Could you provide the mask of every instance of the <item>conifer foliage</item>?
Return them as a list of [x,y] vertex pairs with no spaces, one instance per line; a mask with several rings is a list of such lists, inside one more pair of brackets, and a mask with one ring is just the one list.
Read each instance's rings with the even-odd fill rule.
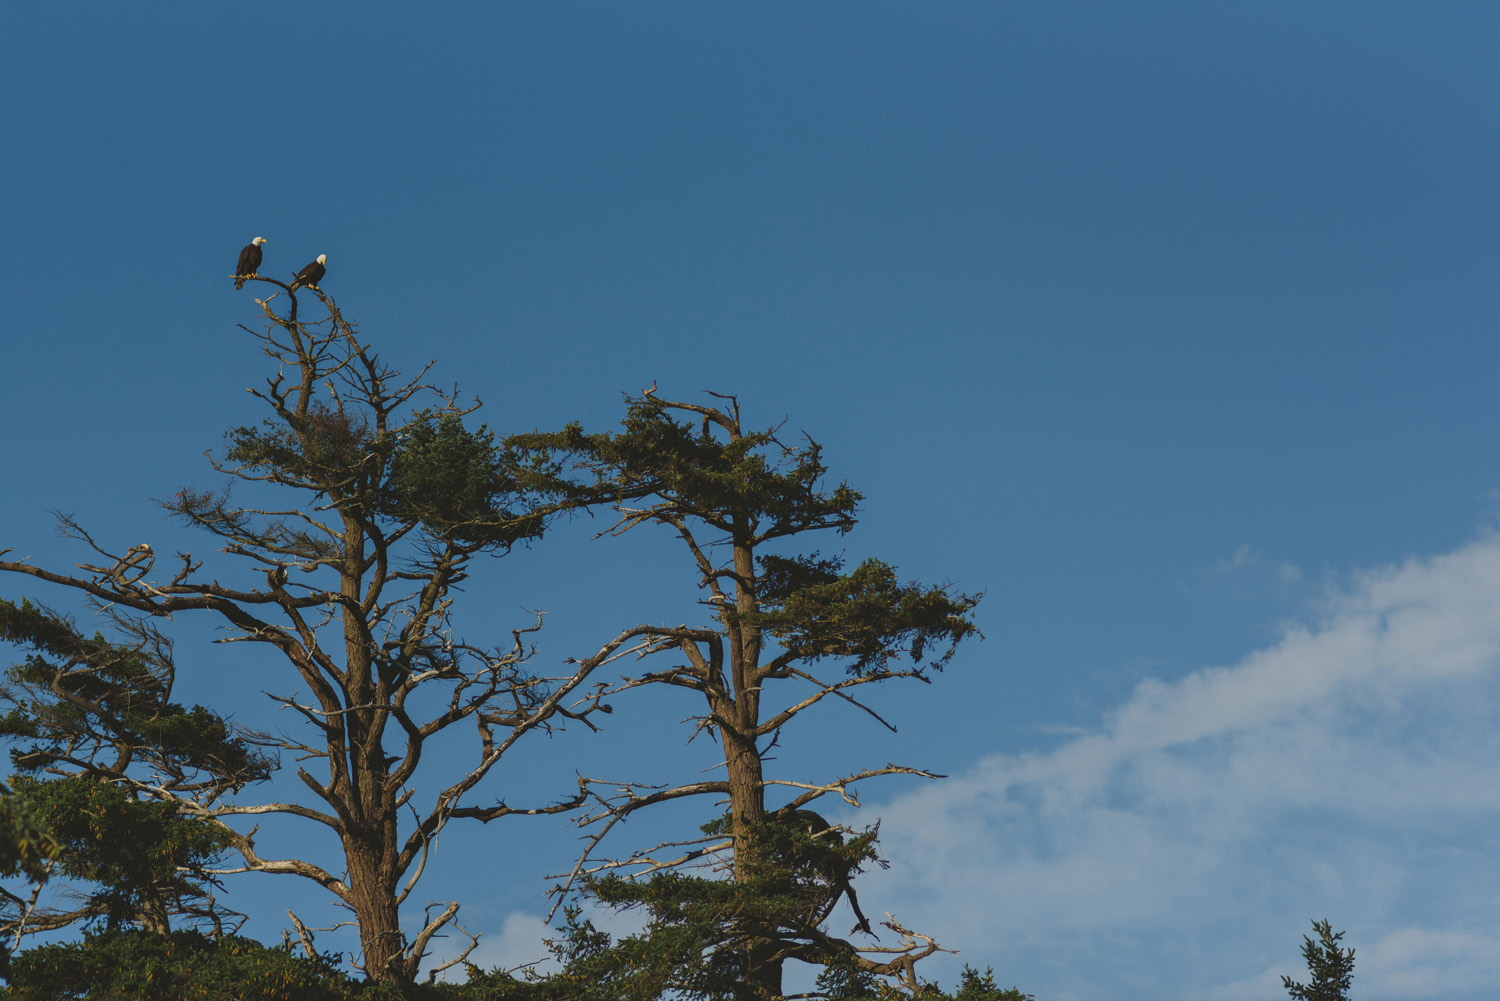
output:
[[[576,425],[557,433],[515,437],[512,444],[532,452],[534,468],[552,465],[563,473],[543,488],[561,505],[612,506],[618,520],[604,534],[619,535],[650,524],[668,529],[686,549],[706,614],[680,625],[642,624],[627,627],[582,663],[591,669],[633,654],[664,666],[627,675],[609,694],[662,685],[695,692],[703,702],[692,734],[709,733],[722,747],[723,777],[667,787],[597,780],[588,782],[597,809],[582,820],[596,826],[596,846],[616,823],[641,808],[705,794],[728,801],[728,815],[695,842],[672,842],[657,849],[691,847],[680,854],[649,849],[615,860],[583,860],[577,874],[625,870],[654,880],[641,884],[594,882],[590,891],[613,904],[647,906],[660,934],[674,921],[707,920],[723,928],[707,968],[733,970],[740,997],[780,997],[784,961],[848,960],[916,987],[915,961],[939,948],[931,939],[889,922],[898,942],[855,946],[824,926],[838,902],[848,901],[857,918],[854,931],[871,936],[850,879],[873,855],[871,834],[834,829],[807,805],[831,793],[856,806],[855,782],[885,774],[932,775],[922,769],[888,764],[837,777],[769,777],[765,762],[782,729],[826,699],[846,703],[891,726],[856,697],[861,686],[899,679],[928,681],[977,630],[969,616],[980,597],[899,580],[895,568],[872,558],[847,571],[841,558],[797,550],[808,532],[850,532],[861,496],[845,483],[829,484],[822,449],[814,440],[784,441],[779,428],[747,429],[733,396],[708,404],[662,400],[652,389],[628,402],[619,431],[589,434]],[[729,881],[724,887],[657,875],[717,860]],[[743,905],[750,897],[767,905],[763,910]],[[828,853],[843,855],[835,872]]]
[[[972,614],[981,596],[903,579],[889,562],[824,554],[814,543],[853,530],[861,496],[844,482],[831,482],[821,446],[745,426],[737,399],[673,403],[654,389],[631,399],[619,429],[499,435],[473,419],[479,405],[401,374],[362,341],[331,297],[256,274],[245,281],[280,289],[259,301],[265,326],[247,330],[269,361],[270,373],[253,394],[264,409],[261,422],[229,427],[212,469],[232,485],[206,490],[186,487],[164,504],[169,514],[206,535],[218,552],[168,556],[147,543],[126,547],[97,539],[71,517],[61,519],[85,557],[65,571],[0,552],[0,577],[84,598],[115,634],[88,636],[66,617],[25,601],[0,601],[0,638],[28,652],[6,672],[0,740],[10,745],[16,793],[0,799],[8,839],[0,847],[4,875],[27,880],[23,892],[0,888],[0,929],[14,943],[27,933],[84,921],[84,941],[29,949],[18,962],[17,997],[532,998],[537,1001],[768,1000],[782,996],[783,969],[790,959],[844,978],[823,992],[939,994],[915,964],[942,948],[929,935],[881,921],[882,939],[854,887],[870,865],[882,865],[874,830],[832,824],[812,808],[825,796],[858,806],[857,783],[883,775],[938,777],[910,764],[820,772],[815,763],[773,764],[781,732],[794,725],[816,728],[806,712],[837,705],[895,730],[862,696],[865,685],[930,680],[977,633]],[[701,599],[687,617],[668,604],[653,622],[623,623],[594,652],[545,677],[530,670],[539,617],[481,642],[461,636],[453,605],[481,560],[542,539],[556,514],[611,510],[616,519],[604,535],[665,528],[660,537],[683,553]],[[594,928],[569,902],[558,957],[562,973],[523,980],[466,964],[474,940],[457,923],[458,901],[428,902],[413,896],[447,825],[457,820],[572,814],[586,832],[586,850],[564,882],[573,891],[644,916],[644,929],[617,941]],[[582,776],[545,802],[514,806],[480,786],[527,735],[623,708],[651,709],[664,687],[692,693],[698,709],[688,737],[706,736],[723,770],[697,781],[662,783],[658,776]],[[270,736],[236,726],[211,709],[173,699],[177,665],[161,623],[183,615],[210,619],[219,639],[263,654],[270,705],[295,724]],[[240,939],[216,895],[223,879],[245,872],[310,880],[352,913],[360,947],[345,964],[318,950],[304,922],[279,950]],[[709,796],[712,803],[683,840],[604,853],[605,836],[642,808]],[[438,966],[426,962],[435,937],[460,931],[471,944]],[[306,854],[316,837],[288,837],[300,824],[342,850],[333,860]],[[964,987],[974,1001],[1017,1001],[986,978]],[[63,884],[80,895],[73,909],[51,906],[42,891]],[[433,980],[463,963],[469,982],[462,989]],[[284,757],[297,782],[266,783]]]
[[[171,514],[208,534],[226,557],[210,567],[186,552],[169,561],[146,544],[124,550],[97,542],[71,519],[63,527],[95,554],[81,575],[0,559],[0,571],[82,593],[100,604],[153,619],[195,613],[215,618],[229,641],[260,647],[282,665],[273,701],[304,724],[300,732],[278,735],[274,749],[295,755],[303,799],[210,802],[170,785],[152,789],[182,815],[208,821],[235,860],[216,874],[253,871],[309,879],[355,913],[360,935],[359,965],[374,981],[412,982],[439,930],[453,931],[458,901],[431,904],[410,934],[399,910],[412,894],[444,827],[455,819],[563,812],[583,801],[576,789],[536,806],[476,805],[467,798],[516,741],[568,718],[584,720],[601,705],[586,696],[569,700],[588,670],[548,679],[526,670],[538,621],[527,621],[488,643],[466,641],[453,627],[452,601],[478,558],[540,536],[545,521],[494,433],[465,420],[478,408],[413,377],[404,376],[370,349],[327,294],[255,275],[246,280],[281,288],[260,304],[265,326],[251,333],[271,363],[271,373],[254,394],[267,411],[262,423],[231,428],[214,466],[236,489],[180,489],[165,506]],[[269,814],[332,832],[344,854],[341,868],[302,855],[311,837],[266,846],[232,818]],[[431,741],[467,730],[468,757],[425,755]],[[307,320],[300,304],[312,295],[323,310],[318,320]]]
[[1292,980],[1289,976],[1282,976],[1283,984],[1290,997],[1299,1001],[1348,1001],[1348,995],[1352,982],[1355,952],[1352,948],[1342,949],[1339,944],[1345,932],[1333,932],[1329,920],[1312,921],[1318,942],[1305,935],[1302,953],[1309,969],[1310,981],[1305,984]]
[[[15,944],[25,935],[86,921],[109,925],[136,924],[165,934],[174,918],[218,929],[232,914],[214,897],[218,879],[211,873],[228,842],[220,826],[183,814],[174,799],[208,810],[224,796],[268,777],[274,762],[260,747],[265,737],[233,725],[204,706],[184,707],[171,698],[176,676],[170,641],[150,624],[115,612],[105,613],[125,642],[81,634],[69,619],[32,604],[0,601],[0,637],[31,652],[6,670],[0,700],[9,709],[0,720],[0,738],[12,743],[13,790],[55,842],[56,852],[31,874],[30,889],[23,895],[0,887],[0,930]],[[44,883],[61,879],[68,893],[44,895]]]

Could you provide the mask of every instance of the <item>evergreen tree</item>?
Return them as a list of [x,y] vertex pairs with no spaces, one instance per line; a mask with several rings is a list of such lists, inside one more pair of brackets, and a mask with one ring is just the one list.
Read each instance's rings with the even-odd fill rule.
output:
[[[44,882],[61,847],[47,830],[30,805],[4,785],[0,783],[0,877],[11,878],[23,875],[34,883]],[[8,975],[11,949],[17,937],[13,935],[0,942],[0,976]]]
[[1304,1001],[1347,1001],[1353,973],[1355,950],[1341,948],[1339,943],[1345,933],[1332,931],[1330,922],[1326,920],[1312,922],[1318,937],[1317,943],[1305,935],[1302,952],[1312,979],[1306,984],[1294,981],[1288,976],[1282,976],[1283,984],[1290,997]]
[[[209,889],[218,882],[210,871],[228,842],[220,826],[182,812],[182,802],[209,809],[225,795],[268,777],[274,761],[257,747],[264,737],[234,726],[201,705],[186,709],[171,698],[176,675],[169,641],[146,622],[105,613],[129,642],[112,642],[99,633],[86,637],[67,619],[29,602],[0,602],[0,637],[31,653],[6,670],[0,701],[9,708],[0,721],[0,739],[12,745],[13,788],[58,844],[56,857],[28,875],[31,886],[24,894],[1,886],[0,929],[16,944],[24,934],[60,928],[78,921],[98,921],[113,927],[129,923],[166,934],[175,915],[221,931],[226,912]],[[65,892],[43,903],[43,887],[51,876],[67,880]]]
[[87,932],[80,941],[37,946],[15,956],[10,974],[11,987],[5,996],[13,1001],[59,1001],[65,999],[112,1001],[339,1001],[355,997],[354,987],[329,956],[310,960],[293,955],[291,948],[271,947],[232,934],[213,938],[191,930],[158,934],[122,929]]
[[0,877],[14,877],[23,874],[36,881],[45,880],[49,864],[61,851],[61,847],[47,829],[31,805],[0,783]]
[[951,996],[956,1001],[1035,1001],[1034,995],[1024,993],[1017,988],[1000,989],[995,981],[991,967],[982,974],[967,964],[962,971],[959,989]]
[[[409,936],[400,915],[444,829],[456,817],[491,821],[509,815],[563,812],[582,802],[582,793],[534,807],[473,804],[471,793],[518,740],[567,718],[582,719],[601,707],[596,697],[569,697],[588,675],[586,666],[550,680],[526,671],[534,622],[512,630],[497,644],[473,643],[455,634],[452,612],[456,591],[484,554],[500,554],[541,534],[546,519],[518,479],[522,473],[488,427],[465,423],[475,408],[422,382],[426,369],[409,379],[380,360],[325,293],[256,275],[246,279],[281,289],[260,303],[267,325],[256,336],[273,372],[254,394],[268,412],[261,425],[232,427],[214,467],[257,503],[241,505],[230,491],[181,490],[166,505],[169,512],[210,535],[226,558],[210,571],[187,553],[168,564],[148,544],[124,550],[96,541],[72,518],[62,526],[97,555],[82,574],[0,559],[0,571],[68,589],[148,617],[206,613],[227,630],[226,639],[260,647],[282,664],[288,691],[271,697],[304,724],[303,732],[278,737],[278,746],[296,755],[304,800],[204,804],[165,789],[181,810],[216,824],[238,864],[224,870],[294,875],[317,884],[354,912],[360,936],[359,964],[373,980],[409,983],[415,979],[434,935],[453,924],[458,902],[433,905]],[[287,843],[278,857],[230,819],[268,814],[327,829],[342,849],[341,866],[303,856],[307,836]],[[433,742],[470,730],[467,760],[449,740],[441,757],[426,753]],[[300,303],[313,295],[325,311],[317,321],[303,320]]]
[[[602,998],[639,1001],[670,995],[704,1000],[759,997],[754,954],[744,948],[747,940],[774,941],[784,956],[854,969],[856,978],[869,978],[855,949],[822,929],[827,917],[844,892],[851,874],[876,857],[873,831],[846,841],[833,828],[815,832],[807,823],[773,817],[756,826],[743,850],[755,857],[738,879],[708,878],[669,870],[638,881],[611,875],[583,880],[585,895],[610,907],[644,914],[644,930],[615,942],[581,918],[577,907],[568,911],[562,955],[569,976]],[[707,833],[718,838],[728,830],[727,817],[705,827]]]
[[[695,915],[722,930],[706,968],[735,971],[738,997],[780,997],[783,964],[789,957],[820,964],[854,956],[863,968],[917,985],[912,963],[938,947],[892,922],[900,943],[856,947],[823,928],[836,903],[847,900],[857,916],[856,932],[872,934],[850,882],[874,841],[871,833],[835,830],[807,805],[832,792],[857,805],[853,784],[877,775],[932,773],[893,764],[831,779],[767,777],[766,760],[782,729],[828,698],[856,706],[887,727],[887,721],[855,698],[861,686],[898,679],[927,681],[948,662],[959,642],[978,632],[968,616],[980,597],[899,580],[894,567],[871,558],[846,571],[843,559],[796,551],[803,535],[828,530],[842,535],[854,528],[860,495],[844,483],[827,487],[821,447],[811,440],[788,445],[772,430],[745,429],[733,396],[711,406],[663,400],[652,389],[639,398],[627,398],[628,410],[618,432],[590,434],[577,427],[510,440],[533,455],[533,468],[571,471],[542,484],[562,505],[613,505],[619,519],[605,534],[619,535],[650,523],[667,528],[687,548],[707,612],[693,623],[631,625],[581,663],[592,669],[632,654],[676,663],[628,677],[610,692],[664,685],[697,693],[703,704],[692,731],[712,734],[722,749],[723,777],[662,788],[591,780],[589,790],[601,808],[585,821],[598,823],[595,845],[617,823],[642,807],[704,794],[729,801],[728,818],[674,858],[645,850],[620,861],[581,861],[577,873],[626,868],[649,875],[720,857],[728,885],[658,879],[645,885],[594,883],[592,890],[614,903],[663,907],[662,892],[685,896],[663,914]],[[791,906],[782,889],[794,886],[798,903]]]

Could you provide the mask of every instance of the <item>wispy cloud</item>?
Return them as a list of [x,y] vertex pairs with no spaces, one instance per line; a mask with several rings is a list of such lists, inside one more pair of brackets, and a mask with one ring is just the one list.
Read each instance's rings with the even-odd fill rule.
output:
[[[1369,945],[1355,949],[1355,988],[1351,991],[1356,997],[1413,999],[1478,995],[1491,998],[1500,979],[1500,937],[1459,932],[1441,932],[1412,928],[1400,928],[1384,935]],[[1203,995],[1206,1001],[1256,1001],[1272,997],[1285,998],[1281,977],[1287,973],[1300,983],[1309,980],[1299,954],[1289,951],[1285,958],[1249,978],[1212,988]]]
[[1247,542],[1237,547],[1234,553],[1217,561],[1214,565],[1197,574],[1197,586],[1231,583],[1243,593],[1264,592],[1285,598],[1295,596],[1307,582],[1303,569],[1292,563],[1268,559]]
[[1096,727],[1048,751],[989,757],[967,773],[879,807],[885,846],[898,866],[873,878],[869,899],[897,905],[900,918],[966,947],[964,956],[1053,1001],[1069,998],[1280,998],[1280,973],[1303,974],[1296,948],[1310,918],[1329,916],[1357,948],[1360,997],[1500,997],[1500,914],[1497,910],[1500,798],[1500,541],[1489,535],[1446,555],[1352,575],[1343,589],[1320,598],[1311,622],[1287,627],[1277,642],[1227,667],[1210,667],[1171,681],[1147,679]]
[[[544,939],[556,937],[556,933],[548,929],[541,916],[517,911],[506,915],[499,928],[481,937],[479,944],[468,960],[482,969],[496,969],[515,970],[518,977],[522,975],[519,968],[533,964],[544,972],[557,966],[544,944]],[[452,979],[462,980],[461,972]]]

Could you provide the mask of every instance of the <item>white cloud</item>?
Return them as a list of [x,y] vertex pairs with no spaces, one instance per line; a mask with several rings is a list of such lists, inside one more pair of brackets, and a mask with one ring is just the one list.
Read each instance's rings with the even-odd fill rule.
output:
[[[1492,996],[1500,979],[1500,936],[1403,928],[1386,935],[1367,950],[1356,950],[1356,973],[1362,988],[1367,980],[1372,988],[1365,992],[1371,997],[1407,998],[1450,997],[1459,992],[1488,991]],[[1361,963],[1368,972],[1361,974]]]
[[1212,567],[1202,572],[1199,577],[1203,584],[1231,580],[1256,584],[1265,589],[1282,591],[1304,582],[1304,573],[1300,567],[1286,561],[1274,562],[1268,561],[1247,543],[1239,545],[1231,556],[1218,560]]
[[530,964],[538,964],[538,969],[544,971],[551,968],[550,955],[542,939],[556,937],[556,933],[549,930],[541,916],[517,911],[506,916],[499,930],[481,937],[479,944],[468,960],[480,968],[487,970],[496,968],[511,970]]
[[1246,543],[1239,546],[1230,558],[1220,560],[1216,567],[1217,573],[1228,574],[1240,570],[1256,562],[1257,557],[1250,545]]
[[[1492,995],[1500,977],[1500,937],[1458,932],[1442,932],[1413,928],[1397,928],[1367,946],[1355,948],[1355,975],[1350,994],[1362,999],[1402,1001],[1478,993]],[[1301,955],[1290,954],[1252,977],[1210,989],[1203,996],[1206,1001],[1262,1001],[1287,997],[1281,980],[1284,974],[1301,983],[1310,980]]]
[[1045,997],[1282,998],[1279,974],[1304,972],[1294,950],[1312,917],[1329,916],[1358,949],[1361,997],[1500,996],[1500,918],[1491,903],[1500,884],[1495,833],[1500,810],[1500,541],[1488,536],[1447,555],[1356,575],[1342,591],[1323,597],[1315,624],[1289,626],[1277,642],[1229,667],[1206,668],[1172,681],[1147,679],[1096,728],[1047,751],[989,757],[962,776],[914,792],[878,809],[886,851],[898,863],[889,873],[872,875],[868,900],[896,906],[903,920],[966,947],[964,957]]
[[[542,915],[521,911],[513,911],[504,918],[498,930],[482,935],[479,944],[469,956],[469,962],[484,970],[501,969],[511,971],[518,977],[523,976],[521,969],[530,965],[541,975],[556,971],[560,967],[543,940],[560,938],[558,928],[548,926]],[[597,903],[585,901],[582,905],[585,917],[591,920],[597,929],[607,932],[617,939],[638,932],[644,925],[644,916],[634,911],[618,912]],[[453,968],[450,980],[461,981],[464,975],[460,968]]]
[[[1281,978],[1283,974],[1290,975],[1300,982],[1306,982],[1305,970],[1298,959],[1290,958],[1264,970],[1252,977],[1208,989],[1203,995],[1204,1001],[1266,1001],[1266,999],[1287,997]],[[1360,958],[1356,949],[1356,969]]]

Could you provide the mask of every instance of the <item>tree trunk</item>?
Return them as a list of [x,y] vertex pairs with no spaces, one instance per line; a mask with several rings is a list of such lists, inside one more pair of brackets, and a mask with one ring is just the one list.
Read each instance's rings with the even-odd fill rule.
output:
[[359,926],[367,978],[374,981],[411,982],[416,975],[415,964],[402,956],[405,944],[396,901],[396,875],[392,853],[381,851],[380,839],[371,837],[362,838],[346,835],[344,841],[350,893],[349,902],[355,913]]
[[[756,580],[753,549],[743,541],[748,529],[742,524],[737,524],[733,561],[738,576],[736,590],[736,618],[724,622],[730,633],[729,655],[733,701],[721,708],[722,718],[734,720],[735,733],[720,727],[729,785],[734,853],[735,879],[742,882],[754,877],[759,855],[749,840],[753,829],[766,820],[762,757],[754,735],[759,722],[759,690],[754,675],[760,661],[761,631],[748,621],[759,605],[750,582]],[[766,1001],[782,996],[782,960],[774,958],[779,946],[769,929],[746,927],[745,956],[746,968],[741,997]]]
[[[347,747],[338,749],[348,771],[342,798],[357,821],[342,833],[351,905],[359,925],[366,975],[369,980],[409,983],[415,979],[419,958],[403,957],[405,942],[396,899],[399,875],[396,864],[398,837],[396,808],[385,788],[381,741],[386,717],[381,709],[361,708],[344,715],[343,732]],[[343,611],[346,699],[349,704],[362,707],[387,701],[387,694],[375,676],[367,636],[367,624],[357,609],[363,585],[366,536],[356,519],[344,515],[342,593],[347,602]]]
[[166,903],[160,894],[153,892],[141,901],[136,913],[136,920],[142,929],[164,937],[170,933],[170,923]]
[[728,778],[731,813],[731,832],[735,841],[736,877],[743,877],[740,847],[750,830],[765,819],[764,792],[761,758],[753,740],[745,741],[730,733],[722,732]]
[[[735,880],[743,882],[754,877],[758,856],[749,841],[752,830],[766,819],[762,765],[760,754],[753,738],[747,740],[721,729],[730,789],[731,829],[735,846],[734,852]],[[774,957],[778,943],[764,931],[748,926],[745,946],[746,971],[742,997],[749,999],[772,999],[782,997],[782,962]]]

